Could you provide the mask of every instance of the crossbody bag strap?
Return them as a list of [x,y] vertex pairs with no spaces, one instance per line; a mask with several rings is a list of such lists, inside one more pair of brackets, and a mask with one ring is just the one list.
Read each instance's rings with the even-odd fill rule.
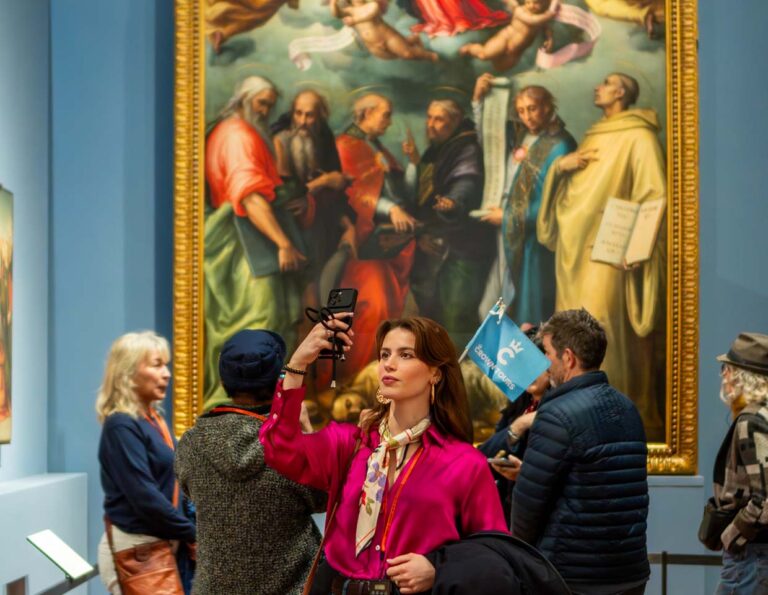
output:
[[118,567],[112,533],[113,525],[106,515],[104,517],[105,529],[108,542],[112,557],[116,580],[122,591],[122,586],[120,574]]
[[339,485],[333,505],[332,509],[327,517],[324,530],[318,550],[315,556],[303,590],[303,595],[309,595],[319,563],[320,558],[322,554],[328,532],[336,512],[341,496],[342,489],[347,478],[352,462],[360,447],[362,438],[358,437],[355,444],[353,452],[348,461],[343,476],[344,480]]
[[[150,406],[149,412],[144,414],[146,421],[158,432],[162,438],[164,443],[173,451],[175,451],[175,445],[166,422],[164,418],[160,415]],[[174,508],[178,508],[180,501],[180,492],[178,480],[174,478],[174,483],[172,499],[172,504]]]
[[104,516],[104,519],[106,534],[109,546],[113,556],[114,557],[115,552],[112,534],[112,529],[113,525],[107,516]]
[[[713,473],[713,479],[716,484],[723,486],[725,482],[725,472],[726,462],[735,431],[736,426],[741,416],[739,415],[732,423],[719,449],[715,462]],[[719,498],[715,494],[715,501],[718,508],[720,508]]]

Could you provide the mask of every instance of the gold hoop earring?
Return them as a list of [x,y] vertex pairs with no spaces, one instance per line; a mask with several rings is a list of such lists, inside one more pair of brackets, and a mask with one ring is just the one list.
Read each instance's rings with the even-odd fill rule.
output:
[[378,387],[376,393],[376,400],[383,405],[388,405],[391,401],[391,400],[387,398],[382,394],[381,389],[382,388]]
[[435,401],[435,396],[436,388],[435,390],[436,383],[431,383],[431,397],[430,399],[431,405],[434,405]]

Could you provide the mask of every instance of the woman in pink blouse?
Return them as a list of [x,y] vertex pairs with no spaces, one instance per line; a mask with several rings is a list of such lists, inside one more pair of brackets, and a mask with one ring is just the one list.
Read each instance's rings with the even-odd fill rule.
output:
[[[315,434],[302,434],[299,419],[304,392],[302,378],[321,350],[331,348],[331,331],[317,324],[290,358],[284,380],[277,387],[271,413],[260,434],[267,463],[292,480],[330,492],[329,511],[338,500],[335,515],[326,530],[324,557],[315,578],[311,594],[375,593],[389,580],[403,594],[426,592],[434,585],[435,569],[424,555],[443,545],[479,531],[507,531],[496,488],[484,457],[472,447],[472,427],[466,393],[454,346],[444,328],[430,319],[416,317],[382,322],[376,333],[379,385],[375,409],[361,420],[361,426],[333,423]],[[349,350],[354,334],[340,319],[328,322]]]

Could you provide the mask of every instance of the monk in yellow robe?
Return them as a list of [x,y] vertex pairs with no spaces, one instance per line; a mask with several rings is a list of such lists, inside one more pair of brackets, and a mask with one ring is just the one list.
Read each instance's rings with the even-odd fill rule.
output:
[[659,403],[663,402],[665,385],[664,355],[666,264],[666,236],[663,222],[651,258],[633,267],[618,267],[590,260],[591,252],[607,201],[611,196],[639,203],[666,196],[665,158],[658,137],[659,127],[656,113],[652,110],[628,109],[637,99],[639,88],[638,82],[627,74],[610,74],[595,90],[595,105],[602,109],[605,117],[591,127],[577,150],[556,160],[551,167],[544,185],[542,201],[537,222],[537,235],[540,242],[555,252],[556,310],[586,308],[607,330],[608,348],[602,367],[615,387],[634,400],[643,417],[649,440],[662,440],[663,428]]

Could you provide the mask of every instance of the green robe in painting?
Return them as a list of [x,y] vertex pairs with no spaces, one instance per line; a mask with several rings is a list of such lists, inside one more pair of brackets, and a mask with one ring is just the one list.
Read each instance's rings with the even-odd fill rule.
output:
[[285,339],[287,346],[294,346],[296,339],[296,325],[300,317],[302,280],[299,273],[275,274],[258,277],[253,276],[235,225],[235,217],[231,204],[224,204],[206,217],[205,226],[204,289],[205,324],[204,397],[205,410],[228,399],[218,380],[218,359],[221,348],[227,339],[241,329],[268,329],[279,333]]
[[206,138],[206,180],[208,184],[207,209],[204,228],[204,261],[203,265],[204,303],[204,408],[209,408],[228,399],[219,382],[218,369],[219,352],[228,338],[243,329],[266,329],[279,333],[291,350],[296,340],[296,326],[300,317],[303,277],[301,273],[280,273],[276,246],[252,224],[242,203],[250,195],[257,195],[269,202],[278,224],[299,251],[305,252],[294,218],[280,206],[303,189],[284,184],[277,174],[270,140],[238,117],[230,117],[217,124]]

